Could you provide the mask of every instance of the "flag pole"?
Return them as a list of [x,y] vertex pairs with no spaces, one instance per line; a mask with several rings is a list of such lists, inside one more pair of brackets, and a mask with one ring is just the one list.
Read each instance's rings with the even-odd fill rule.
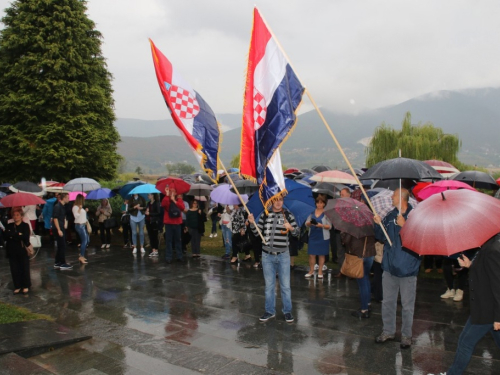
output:
[[[330,127],[327,122],[311,95],[308,89],[302,84],[308,97],[319,115],[343,157],[361,190],[368,204],[374,213],[377,214],[372,204],[356,174],[351,164]],[[270,27],[267,23],[262,14],[261,17],[275,41],[278,47],[281,51],[300,82],[302,83],[302,81],[298,75],[297,71],[293,67],[291,61]],[[389,244],[392,246],[392,243],[382,223],[379,224]]]
[[[221,166],[229,180],[233,188],[244,207],[246,211],[249,215],[251,214],[244,201],[233,181],[231,177],[221,160],[219,158],[219,162]],[[262,233],[257,225],[257,223],[255,223],[254,227],[255,227],[264,244],[267,245],[267,243]]]

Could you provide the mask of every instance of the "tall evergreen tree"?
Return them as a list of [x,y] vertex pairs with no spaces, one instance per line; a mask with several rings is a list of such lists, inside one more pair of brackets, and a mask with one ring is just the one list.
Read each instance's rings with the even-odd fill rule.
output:
[[0,180],[39,180],[42,176],[63,181],[76,177],[84,176],[100,179],[110,179],[114,176],[121,157],[117,153],[118,131],[112,126],[115,119],[111,83],[112,76],[108,71],[101,49],[101,33],[95,29],[95,24],[86,15],[86,0],[14,0],[2,20],[5,27],[0,34]]
[[366,151],[366,166],[370,167],[381,161],[398,157],[400,149],[403,157],[419,160],[441,160],[457,166],[462,164],[458,160],[457,155],[461,147],[461,142],[458,136],[444,133],[441,128],[436,127],[431,123],[427,123],[423,125],[411,125],[411,112],[407,112],[402,124],[402,130],[393,129],[384,123],[381,126],[377,127]]

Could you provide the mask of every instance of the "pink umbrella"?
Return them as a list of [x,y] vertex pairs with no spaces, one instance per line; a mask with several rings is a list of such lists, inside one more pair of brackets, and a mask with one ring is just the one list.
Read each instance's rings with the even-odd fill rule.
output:
[[326,171],[318,173],[310,178],[311,180],[321,182],[337,183],[346,184],[358,184],[355,178],[350,174],[336,170],[331,171]]
[[438,181],[432,184],[427,186],[421,190],[417,194],[418,198],[422,200],[426,199],[435,194],[445,191],[450,190],[465,189],[475,191],[477,190],[467,184],[460,181],[450,180],[441,180],[443,181]]
[[71,201],[75,201],[77,196],[80,194],[81,194],[85,197],[88,195],[84,192],[80,191],[75,191],[77,192],[69,192],[69,200]]

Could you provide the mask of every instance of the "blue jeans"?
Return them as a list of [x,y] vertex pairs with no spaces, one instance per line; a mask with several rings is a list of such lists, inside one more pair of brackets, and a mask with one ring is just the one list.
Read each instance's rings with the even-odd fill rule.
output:
[[276,273],[278,273],[282,301],[283,307],[282,311],[284,314],[291,313],[292,307],[290,281],[290,256],[288,250],[278,255],[273,255],[263,252],[262,255],[262,264],[265,282],[265,311],[272,314],[277,313],[275,308],[276,302],[275,294],[276,290]]
[[144,245],[144,231],[145,219],[142,220],[138,222],[135,222],[131,220],[130,223],[132,234],[132,241],[134,246],[137,247],[137,227],[138,225],[139,229],[140,244],[142,248]]
[[490,331],[497,346],[500,347],[500,331],[493,331],[493,323],[477,325],[470,322],[470,316],[459,338],[457,350],[453,364],[446,373],[449,375],[461,375],[465,370],[469,363],[475,347],[480,340]]
[[229,228],[225,225],[221,225],[223,238],[224,238],[225,250],[225,255],[230,255],[232,250],[232,232],[230,228]]
[[364,274],[363,278],[357,280],[358,285],[360,293],[361,306],[361,310],[368,310],[369,305],[371,298],[371,294],[370,271],[373,263],[374,257],[369,257],[363,258],[363,262]]
[[177,255],[177,259],[181,260],[183,259],[183,255],[181,247],[181,224],[166,224],[165,227],[166,254],[166,261],[172,261],[173,257],[173,253],[172,242],[174,241],[175,250]]
[[87,224],[75,224],[75,229],[79,236],[81,242],[80,251],[80,256],[84,257],[85,256],[85,252],[89,242],[89,236],[87,232],[86,225]]

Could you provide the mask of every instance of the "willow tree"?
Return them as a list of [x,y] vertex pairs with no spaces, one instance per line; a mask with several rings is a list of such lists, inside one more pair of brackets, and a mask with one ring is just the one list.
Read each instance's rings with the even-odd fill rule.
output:
[[459,163],[457,155],[461,147],[461,142],[457,135],[445,134],[441,128],[435,127],[432,123],[428,123],[421,125],[411,125],[411,112],[407,112],[402,124],[402,130],[397,130],[392,128],[384,123],[377,127],[366,151],[366,166],[369,167],[381,161],[398,157],[401,149],[401,156],[419,160],[428,160],[433,159],[445,161],[455,165]]
[[82,0],[14,0],[2,20],[4,27],[0,32],[0,156],[1,163],[0,176],[2,180],[37,180],[43,176],[64,181],[74,177],[85,176],[100,179],[111,179],[115,174],[120,158],[116,151],[120,136],[113,125],[115,119],[112,94],[111,77],[101,51],[101,33],[95,29],[95,24],[86,16],[86,2]]

